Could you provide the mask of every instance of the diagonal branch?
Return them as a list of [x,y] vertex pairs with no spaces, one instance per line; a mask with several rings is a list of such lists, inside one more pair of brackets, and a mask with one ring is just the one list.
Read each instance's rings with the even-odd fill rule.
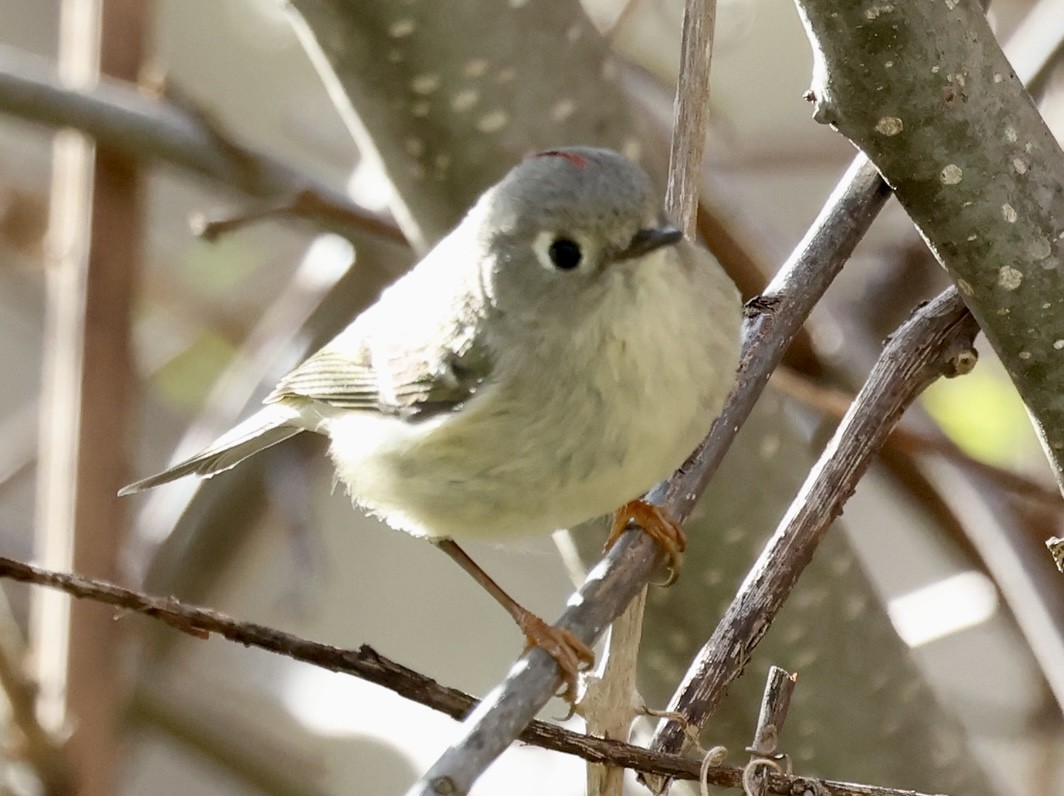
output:
[[[721,416],[714,423],[708,438],[684,467],[647,496],[681,521],[687,518],[791,339],[844,263],[890,194],[866,159],[857,158],[815,224],[746,320],[739,376]],[[423,793],[439,792],[437,786],[454,788],[453,793],[466,793],[475,779],[516,737],[557,690],[558,674],[553,658],[534,648],[517,661],[503,683],[466,719],[464,733],[425,776],[420,786]],[[643,532],[627,532],[592,571],[558,622],[587,643],[593,642],[651,578],[660,559],[660,548]]]
[[[84,576],[52,571],[0,556],[0,577],[61,590],[74,597],[88,599],[154,618],[200,639],[214,633],[248,647],[255,647],[332,671],[353,675],[382,686],[411,700],[458,719],[478,703],[473,697],[394,662],[363,644],[358,650],[342,649],[308,640],[262,625],[236,620],[216,611],[183,604],[174,598],[155,597]],[[657,754],[627,743],[587,736],[542,722],[534,722],[520,735],[523,741],[547,749],[575,755],[591,762],[610,764],[680,779],[698,779],[700,762],[682,756]],[[768,783],[768,793],[782,795],[805,792],[828,792],[841,796],[926,796],[915,792],[794,776],[772,775]],[[742,769],[728,766],[709,767],[707,783],[720,787],[742,788]]]
[[[694,661],[668,709],[685,717],[688,724],[702,727],[725,694],[727,687],[743,670],[819,544],[898,418],[923,390],[941,376],[953,376],[968,372],[976,361],[972,343],[979,328],[952,287],[916,312],[890,339],[864,385],[776,531],[760,555],[715,630]],[[659,727],[651,744],[653,750],[674,752],[683,748],[689,736],[678,721],[668,721]]]

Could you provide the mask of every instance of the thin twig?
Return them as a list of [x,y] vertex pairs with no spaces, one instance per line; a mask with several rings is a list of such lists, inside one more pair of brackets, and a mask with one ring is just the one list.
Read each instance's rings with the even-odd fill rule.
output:
[[669,178],[665,200],[666,210],[688,238],[692,238],[696,229],[700,179],[709,108],[709,83],[716,5],[715,0],[686,0],[681,37],[681,62],[674,106],[673,134],[670,155]]
[[[152,596],[84,576],[55,572],[5,557],[0,557],[0,577],[57,589],[77,598],[89,599],[159,620],[198,639],[208,638],[211,632],[248,647],[255,647],[331,671],[353,675],[382,686],[403,697],[458,719],[478,703],[473,697],[394,662],[364,644],[356,650],[339,648],[307,640],[263,625],[239,621],[215,611],[181,603],[178,599]],[[524,742],[555,751],[575,755],[591,762],[606,763],[679,779],[697,779],[700,761],[676,755],[661,755],[621,741],[594,738],[539,721],[531,723],[520,736]],[[769,782],[769,793],[787,796],[814,784],[837,796],[925,796],[918,792],[801,777],[772,775]],[[709,768],[709,783],[718,787],[741,788],[742,768],[718,766]]]
[[349,238],[368,233],[400,240],[396,226],[352,202],[346,195],[297,171],[278,160],[237,143],[206,114],[174,102],[150,99],[134,88],[113,80],[103,80],[92,88],[77,91],[61,83],[44,60],[0,46],[0,111],[55,128],[76,127],[116,153],[144,161],[165,161],[254,197],[297,203],[302,195],[312,196],[316,212],[293,214],[311,219],[322,228]]
[[752,756],[744,771],[744,790],[748,796],[762,796],[768,792],[768,777],[771,772],[779,770],[779,760],[785,758],[777,753],[779,736],[789,710],[791,698],[797,679],[797,674],[791,674],[779,667],[771,666],[767,678],[753,741],[747,750]]
[[194,234],[212,243],[222,236],[263,220],[294,218],[308,220],[319,224],[328,221],[342,223],[358,223],[364,231],[401,244],[406,244],[407,240],[398,226],[389,220],[363,210],[353,217],[349,208],[336,205],[331,199],[310,189],[302,189],[293,195],[236,214],[208,216],[204,215],[194,216],[191,223]]
[[653,503],[664,502],[675,516],[685,517],[689,515],[754,406],[770,376],[811,311],[840,271],[890,196],[889,189],[866,158],[859,156],[854,159],[810,229],[761,296],[748,303],[743,332],[743,348],[736,381],[722,411],[704,441],[676,475],[656,488],[649,496]]
[[753,741],[748,750],[751,754],[763,757],[772,757],[778,753],[778,739],[788,712],[792,695],[797,681],[797,674],[791,674],[779,667],[773,665],[769,670]]
[[[776,531],[757,560],[710,639],[705,643],[668,708],[686,718],[688,724],[702,727],[723,696],[728,686],[743,669],[825,534],[888,433],[904,411],[927,386],[942,376],[967,372],[974,363],[973,339],[979,328],[952,287],[916,312],[890,339],[865,384]],[[656,751],[679,751],[689,738],[680,722],[670,720],[659,727],[650,748]]]

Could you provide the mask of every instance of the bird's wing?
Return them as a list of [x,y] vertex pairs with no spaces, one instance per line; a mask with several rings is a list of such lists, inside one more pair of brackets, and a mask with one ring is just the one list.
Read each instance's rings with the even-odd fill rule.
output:
[[450,311],[435,312],[436,318],[411,315],[419,310],[404,300],[401,292],[388,296],[357,319],[349,328],[282,379],[266,402],[277,402],[289,397],[303,397],[347,409],[374,411],[405,417],[418,418],[450,410],[468,400],[491,373],[493,360],[466,320],[470,314]]

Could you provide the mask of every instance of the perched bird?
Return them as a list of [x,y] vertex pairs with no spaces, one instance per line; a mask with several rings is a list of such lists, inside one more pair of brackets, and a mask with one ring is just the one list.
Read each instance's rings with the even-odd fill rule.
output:
[[570,686],[592,652],[568,631],[551,626],[517,604],[467,557],[454,540],[477,538],[500,540],[567,527],[619,508],[612,539],[634,518],[678,558],[685,538],[673,521],[637,498],[683,463],[704,436],[731,386],[738,359],[741,310],[737,290],[710,254],[686,241],[665,218],[649,178],[641,168],[613,151],[586,147],[546,150],[524,160],[481,196],[461,223],[414,267],[336,337],[280,381],[261,410],[190,459],[124,488],[120,495],[147,489],[189,474],[211,476],[303,430],[327,435],[336,472],[356,503],[394,527],[435,542],[462,565],[510,612],[531,642],[553,654]]

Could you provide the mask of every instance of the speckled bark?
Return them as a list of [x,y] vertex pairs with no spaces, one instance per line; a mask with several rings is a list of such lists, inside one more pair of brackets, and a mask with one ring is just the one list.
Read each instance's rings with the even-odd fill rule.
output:
[[320,48],[319,69],[333,88],[333,97],[364,154],[376,152],[397,192],[396,216],[412,241],[422,248],[446,233],[483,190],[529,151],[562,144],[595,143],[638,155],[638,137],[605,42],[592,26],[576,0],[559,0],[548,3],[387,3],[329,0],[290,0],[313,36],[304,38],[311,49]]
[[817,120],[835,127],[865,151],[888,182],[942,264],[949,270],[967,303],[1008,370],[1032,414],[1061,483],[1064,436],[1064,155],[994,38],[978,1],[892,2],[877,0],[843,4],[827,0],[796,0],[815,52],[813,83]]

